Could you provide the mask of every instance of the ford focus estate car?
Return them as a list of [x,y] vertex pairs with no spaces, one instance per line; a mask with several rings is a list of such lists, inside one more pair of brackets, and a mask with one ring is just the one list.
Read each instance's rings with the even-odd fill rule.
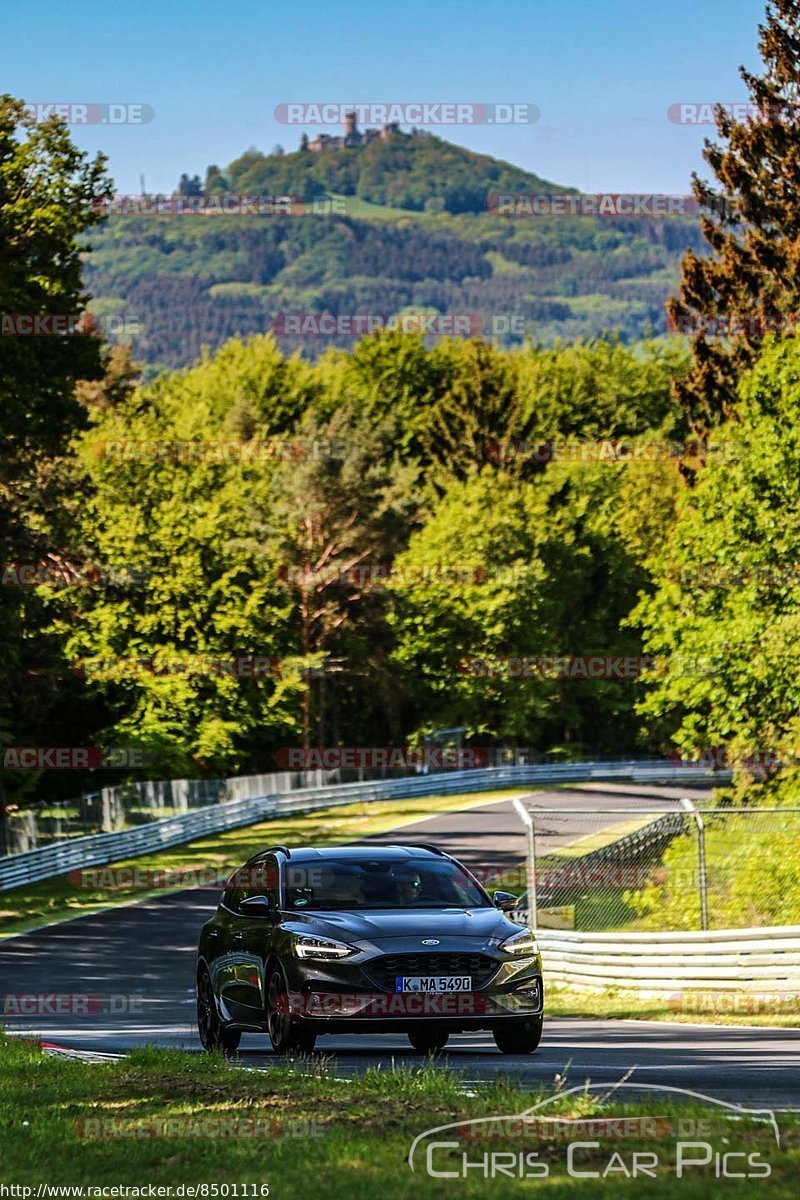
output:
[[539,1045],[543,1019],[543,989],[540,954],[533,933],[506,915],[517,906],[513,894],[496,891],[490,897],[464,865],[432,845],[291,849],[279,845],[258,853],[230,878],[213,917],[202,927],[196,964],[198,1033],[205,1048],[235,1050],[243,1032],[265,1032],[277,1053],[310,1052],[321,1034],[403,1032],[417,1052],[430,1053],[443,1049],[451,1032],[490,1030],[499,1050],[506,1054],[531,1053]]

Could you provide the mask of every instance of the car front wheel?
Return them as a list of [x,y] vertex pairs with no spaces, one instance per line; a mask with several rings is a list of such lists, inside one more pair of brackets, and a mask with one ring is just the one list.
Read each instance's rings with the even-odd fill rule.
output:
[[197,1022],[199,1036],[204,1049],[210,1052],[219,1049],[231,1052],[237,1050],[241,1037],[241,1032],[226,1027],[220,1022],[214,998],[212,984],[207,970],[203,969],[198,977],[197,986]]
[[290,1012],[288,985],[281,964],[275,963],[269,972],[267,994],[267,1027],[270,1041],[274,1051],[279,1054],[306,1053],[313,1051],[316,1039],[315,1034],[298,1028]]
[[422,1028],[408,1032],[409,1041],[413,1049],[420,1053],[432,1054],[440,1052],[447,1043],[449,1035],[447,1031],[434,1028]]
[[541,1017],[532,1019],[509,1020],[497,1025],[493,1030],[494,1040],[499,1051],[504,1054],[526,1054],[534,1052],[538,1046],[542,1035],[543,1019]]

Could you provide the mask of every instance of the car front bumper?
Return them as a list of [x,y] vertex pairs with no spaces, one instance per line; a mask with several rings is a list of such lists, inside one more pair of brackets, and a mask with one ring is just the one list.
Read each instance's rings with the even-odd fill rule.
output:
[[430,1022],[447,1026],[451,1031],[489,1028],[508,1019],[539,1019],[543,1011],[543,983],[538,958],[522,969],[506,971],[507,963],[498,961],[498,970],[488,985],[470,992],[413,992],[393,993],[377,990],[361,974],[344,969],[344,964],[305,964],[289,978],[288,1010],[297,1024],[315,1028],[318,1032],[395,1030],[408,1029]]

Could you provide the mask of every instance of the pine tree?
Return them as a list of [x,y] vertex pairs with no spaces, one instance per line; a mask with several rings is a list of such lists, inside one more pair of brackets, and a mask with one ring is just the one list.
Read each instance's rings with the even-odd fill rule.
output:
[[693,192],[705,210],[701,224],[712,253],[702,259],[689,250],[683,260],[680,293],[668,302],[667,309],[674,330],[691,334],[692,367],[685,381],[674,386],[695,433],[703,436],[734,411],[737,380],[756,358],[765,335],[773,333],[780,337],[793,333],[800,308],[800,0],[770,0],[764,25],[759,26],[759,49],[766,68],[761,77],[739,69],[750,94],[754,116],[738,123],[720,106],[716,113],[718,132],[727,144],[722,146],[706,141],[704,156],[719,184],[715,187],[693,175]]

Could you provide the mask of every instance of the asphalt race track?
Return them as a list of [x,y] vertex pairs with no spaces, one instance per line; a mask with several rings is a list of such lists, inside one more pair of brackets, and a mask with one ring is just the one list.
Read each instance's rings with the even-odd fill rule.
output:
[[[0,994],[7,997],[42,996],[43,1014],[33,1017],[6,1012],[2,1020],[9,1031],[35,1036],[64,1047],[113,1054],[150,1043],[199,1050],[194,1024],[194,961],[198,929],[216,905],[217,889],[195,889],[113,909],[0,942]],[[616,1082],[629,1073],[632,1081],[685,1088],[730,1101],[779,1108],[800,1107],[800,1030],[573,1019],[546,1019],[543,1041],[535,1056],[501,1057],[488,1033],[452,1036],[440,1063],[463,1073],[468,1082],[492,1078],[499,1072],[516,1076],[536,1087],[566,1073],[571,1084]],[[473,866],[500,870],[518,865],[525,855],[524,834],[508,800],[436,816],[370,840],[435,842]],[[704,793],[672,788],[597,785],[591,789],[534,793],[527,800],[533,807],[666,807],[684,794],[701,801]],[[335,1072],[344,1078],[373,1065],[419,1064],[404,1035],[320,1038],[317,1050],[335,1057]],[[239,1056],[244,1066],[264,1066],[274,1058],[265,1046],[266,1036],[244,1035]],[[573,819],[549,817],[545,844],[548,849],[576,837]],[[625,817],[608,815],[607,824],[618,824]]]

